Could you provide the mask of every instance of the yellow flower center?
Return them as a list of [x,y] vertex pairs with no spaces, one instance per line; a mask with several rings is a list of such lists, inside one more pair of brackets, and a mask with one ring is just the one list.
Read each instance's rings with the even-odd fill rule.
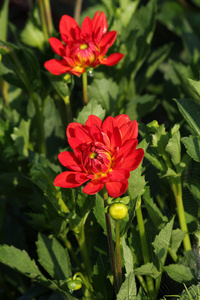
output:
[[97,153],[93,152],[92,153],[91,152],[89,156],[92,160],[93,159],[97,157]]
[[80,49],[83,50],[87,49],[88,47],[88,45],[86,44],[82,44],[81,46],[80,44]]

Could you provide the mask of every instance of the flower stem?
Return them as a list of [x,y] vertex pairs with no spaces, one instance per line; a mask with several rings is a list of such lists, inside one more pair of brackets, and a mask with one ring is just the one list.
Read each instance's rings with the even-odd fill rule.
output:
[[37,132],[38,146],[38,150],[40,154],[42,154],[46,155],[46,146],[45,135],[44,126],[43,113],[42,108],[39,104],[39,100],[38,97],[39,97],[36,93],[32,93],[31,96],[32,99],[35,107],[36,112],[37,126]]
[[83,99],[84,105],[87,105],[87,74],[85,71],[82,75],[83,87]]
[[[150,258],[149,255],[147,242],[145,228],[144,223],[141,206],[141,197],[139,197],[137,201],[136,208],[136,215],[138,224],[140,239],[142,251],[143,258],[144,264],[146,264],[150,262]],[[148,292],[151,299],[154,299],[154,285],[153,278],[147,274],[146,279]]]
[[47,22],[45,14],[45,9],[43,0],[38,0],[39,7],[41,18],[42,25],[42,29],[44,36],[46,42],[47,42],[49,37],[48,32]]
[[[107,232],[107,236],[109,252],[111,264],[112,274],[113,272],[114,283],[115,293],[117,294],[119,290],[118,282],[117,277],[117,273],[115,257],[113,242],[112,237],[111,226],[110,217],[109,213],[105,213],[106,226]],[[108,207],[107,206],[108,194],[105,186],[104,185],[103,194],[104,204],[104,208]]]
[[74,15],[74,19],[78,22],[79,22],[80,14],[81,14],[82,0],[76,0],[75,9]]
[[72,122],[73,118],[72,117],[72,113],[70,103],[70,98],[68,94],[65,98],[64,96],[63,99],[65,104],[67,116],[67,122],[68,124]]
[[48,33],[48,36],[51,36],[53,33],[53,26],[52,17],[51,10],[50,1],[48,0],[43,0],[44,11],[46,16],[46,21]]
[[176,179],[172,179],[171,182],[171,186],[175,197],[178,213],[179,220],[180,224],[180,228],[185,232],[185,236],[183,240],[183,243],[185,251],[188,251],[192,249],[190,240],[188,232],[187,223],[186,224],[185,214],[182,197],[182,189],[181,176],[180,176]]
[[122,274],[121,257],[121,252],[120,243],[121,245],[120,236],[120,224],[119,220],[115,220],[115,232],[116,248],[116,252],[117,268],[117,272],[119,288],[119,290],[122,284]]

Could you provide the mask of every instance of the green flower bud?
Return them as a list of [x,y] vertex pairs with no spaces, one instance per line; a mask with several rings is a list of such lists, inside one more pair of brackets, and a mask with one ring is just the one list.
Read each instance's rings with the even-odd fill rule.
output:
[[109,213],[111,217],[115,220],[120,220],[125,218],[128,212],[128,209],[126,205],[122,203],[112,203],[114,204],[110,205],[109,209]]
[[74,279],[70,279],[67,281],[67,285],[69,289],[69,290],[74,291],[81,289],[82,285],[82,281],[80,279],[76,279],[72,280]]

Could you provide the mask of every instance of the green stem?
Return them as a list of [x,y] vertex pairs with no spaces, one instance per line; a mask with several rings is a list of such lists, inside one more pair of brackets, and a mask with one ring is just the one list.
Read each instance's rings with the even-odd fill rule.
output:
[[185,214],[182,197],[182,189],[181,176],[180,176],[176,179],[172,179],[171,182],[171,186],[175,197],[178,213],[179,220],[180,224],[180,228],[185,232],[185,236],[183,240],[183,243],[185,251],[188,251],[192,249],[190,240],[188,232],[187,223],[186,224]]
[[63,99],[65,104],[67,116],[67,123],[68,123],[67,125],[73,121],[71,108],[70,103],[70,98],[68,94],[65,98],[64,96]]
[[[141,197],[139,197],[137,201],[136,208],[136,215],[138,224],[140,239],[142,251],[143,258],[144,264],[146,264],[150,262],[150,258],[149,255],[147,242],[145,228],[144,223],[141,206]],[[147,274],[146,279],[148,292],[151,299],[154,299],[154,285],[153,278]]]
[[51,10],[50,1],[48,0],[43,0],[44,11],[46,16],[46,20],[48,33],[48,36],[52,36],[53,32],[53,26],[52,17]]
[[[83,219],[82,219],[80,227],[80,232],[76,234],[76,236],[79,246],[85,269],[86,274],[85,275],[85,279],[87,282],[85,293],[83,299],[92,300],[92,288],[91,283],[92,267],[90,258],[89,258],[87,246],[85,234],[85,223],[88,215],[87,213]],[[87,288],[89,285],[90,289]]]
[[[185,236],[183,242],[184,247],[185,251],[188,251],[192,249],[190,239],[189,237],[187,225],[185,217],[185,213],[183,204],[182,193],[182,189],[181,174],[177,174],[180,175],[176,178],[172,178],[174,177],[169,178],[169,182],[171,186],[172,191],[173,191],[177,207],[178,212],[178,216],[181,230],[182,230],[185,232]],[[168,154],[164,153],[162,155],[166,163],[166,166],[172,169],[173,169],[170,159]]]
[[[111,226],[110,217],[109,213],[105,213],[106,227],[107,233],[107,237],[109,252],[111,264],[111,267],[114,280],[114,285],[116,296],[119,290],[118,282],[117,277],[117,273],[115,257],[113,242],[112,237]],[[108,207],[107,206],[108,194],[105,186],[104,185],[103,194],[104,204],[104,208]]]
[[148,290],[147,292],[147,287],[146,283],[144,279],[141,275],[136,275],[138,280],[140,283],[145,293],[147,294]]
[[10,105],[8,101],[8,83],[4,80],[2,79],[4,78],[0,78],[0,88],[1,92],[4,102],[7,107],[10,107]]
[[37,126],[37,132],[38,146],[38,150],[40,154],[42,154],[46,155],[46,144],[45,137],[44,126],[43,113],[42,108],[39,104],[39,100],[38,97],[39,97],[36,93],[32,93],[31,96],[32,99],[35,107],[36,112]]
[[82,75],[83,89],[83,99],[84,105],[87,105],[87,74],[85,71]]
[[122,274],[121,257],[121,252],[120,243],[121,245],[120,236],[120,224],[119,220],[115,220],[115,232],[116,248],[116,253],[117,269],[118,282],[119,290],[122,284]]
[[67,238],[66,235],[62,235],[62,237],[61,237],[65,245],[65,246],[69,252],[72,258],[76,264],[79,269],[82,270],[82,268],[80,262],[75,254],[74,250],[70,242]]
[[78,22],[79,22],[80,14],[81,14],[82,0],[76,0],[75,9],[74,15],[74,19]]
[[39,7],[41,19],[42,24],[42,28],[44,36],[46,42],[48,42],[49,35],[48,34],[47,22],[45,14],[45,9],[44,5],[43,0],[38,0]]

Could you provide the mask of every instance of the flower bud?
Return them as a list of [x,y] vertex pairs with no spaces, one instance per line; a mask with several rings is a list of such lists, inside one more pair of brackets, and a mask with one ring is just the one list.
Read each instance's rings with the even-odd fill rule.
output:
[[76,279],[72,280],[74,279],[69,279],[67,283],[67,285],[70,291],[73,291],[81,289],[82,285],[82,281],[80,279]]
[[109,209],[109,213],[111,217],[115,220],[120,220],[125,218],[128,212],[128,210],[127,206],[123,203],[112,203],[114,204],[110,205]]

